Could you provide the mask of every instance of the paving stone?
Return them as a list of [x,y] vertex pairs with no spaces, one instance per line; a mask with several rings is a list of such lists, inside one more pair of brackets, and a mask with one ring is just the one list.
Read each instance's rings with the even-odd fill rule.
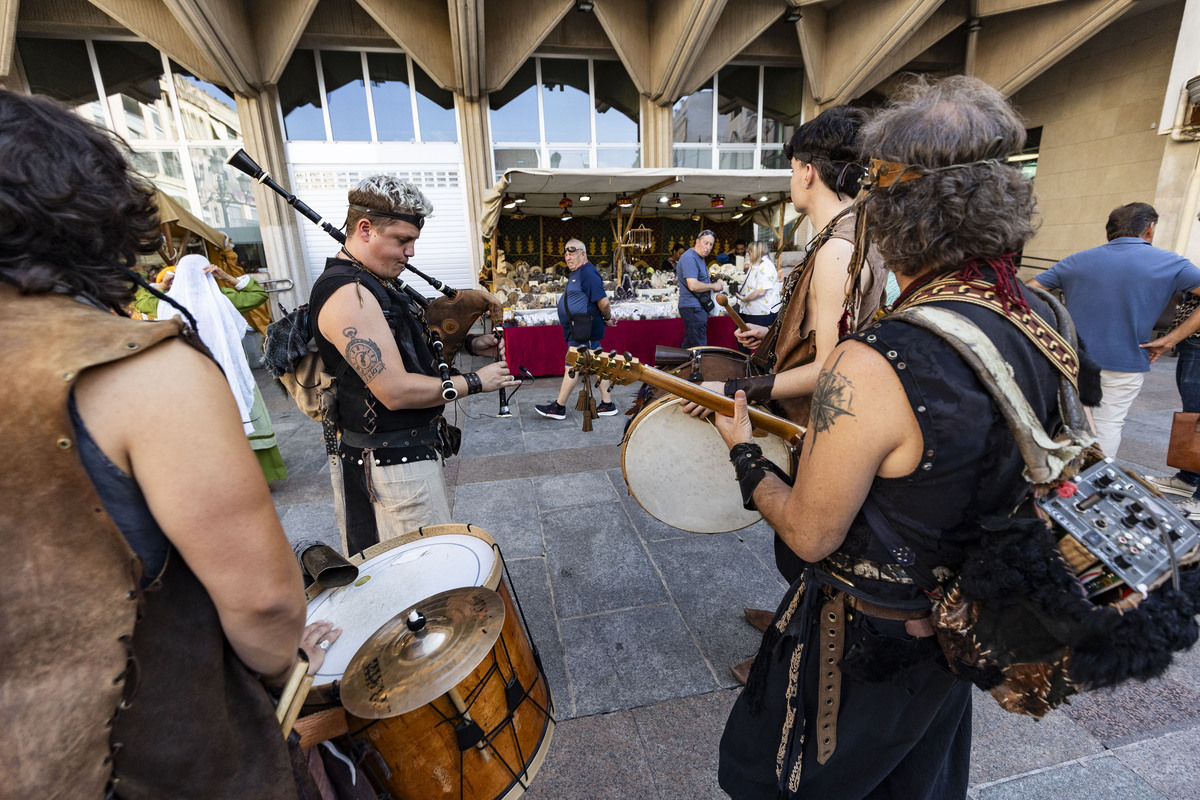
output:
[[717,777],[719,741],[731,708],[739,692],[723,690],[634,709],[633,714],[654,782],[662,798],[688,798],[692,800],[721,800],[727,796],[718,786]]
[[1177,654],[1165,677],[1188,688],[1192,691],[1200,693],[1200,647],[1193,646],[1190,650]]
[[581,716],[640,706],[714,690],[718,685],[674,606],[665,604],[624,610],[560,621],[564,651],[576,701],[576,713]]
[[1129,682],[1110,690],[1098,690],[1077,695],[1062,709],[1083,728],[1108,746],[1126,743],[1126,737],[1140,738],[1148,731],[1156,727],[1185,721],[1200,722],[1200,694],[1171,680],[1157,679],[1146,683]]
[[1061,800],[1083,798],[1090,800],[1168,800],[1168,798],[1111,755],[1079,762],[1069,762],[1048,770],[1033,773],[1001,783],[973,789],[972,796],[978,800]]
[[543,512],[541,518],[557,614],[562,619],[617,609],[667,602],[668,596],[656,571],[632,528],[614,503],[604,505],[588,505]]
[[628,710],[615,713],[563,721],[556,728],[546,760],[523,798],[533,800],[659,800],[633,716]]
[[318,539],[328,544],[336,550],[340,551],[340,536],[337,526],[332,501],[317,501],[290,505],[280,517],[285,533],[292,544],[304,539]]
[[491,482],[497,480],[532,477],[538,475],[555,474],[559,471],[554,464],[553,453],[517,453],[506,455],[453,459],[459,461],[459,469],[458,484]]
[[525,444],[522,432],[515,420],[496,420],[497,427],[492,429],[476,430],[465,433],[458,457],[466,458],[499,455],[525,452]]
[[1200,769],[1197,764],[1197,754],[1200,750],[1200,730],[1193,728],[1158,738],[1144,741],[1117,749],[1113,753],[1123,764],[1134,771],[1152,786],[1172,800],[1200,800]]
[[1104,746],[1059,708],[1039,720],[1005,711],[990,695],[976,689],[973,693],[973,714],[971,783],[984,783],[998,780],[1059,763],[1104,752]]
[[294,504],[320,501],[332,503],[332,486],[328,474],[308,473],[309,474],[291,475],[284,479],[270,483],[271,497],[280,513],[286,507]]
[[537,647],[548,682],[556,705],[555,714],[558,719],[566,719],[573,716],[572,695],[556,619],[554,615],[549,579],[544,558],[526,558],[505,561],[512,580],[512,588],[524,614],[533,644]]
[[485,530],[499,543],[505,559],[516,559],[542,556],[545,550],[542,535],[542,528],[535,510],[533,490],[529,479],[521,478],[510,480],[467,484],[456,487],[452,517],[455,522],[475,524]]
[[761,643],[762,634],[746,623],[743,611],[745,607],[776,609],[784,591],[774,577],[732,534],[696,535],[685,538],[649,543],[648,547],[687,626],[713,669],[721,686],[731,688],[738,685],[729,670],[731,666],[753,656]]
[[[603,472],[581,472],[570,474],[541,476],[532,480],[538,509],[543,512],[555,509],[583,505],[618,504],[615,491]],[[615,508],[612,513],[618,513]]]

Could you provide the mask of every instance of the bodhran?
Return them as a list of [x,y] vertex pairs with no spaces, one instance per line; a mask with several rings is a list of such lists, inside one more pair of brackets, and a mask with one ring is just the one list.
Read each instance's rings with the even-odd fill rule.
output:
[[[691,359],[675,367],[663,370],[682,378],[690,379],[694,372],[698,372],[702,380],[723,382],[730,379],[749,377],[757,373],[747,354],[730,348],[706,345],[690,348]],[[652,399],[657,399],[668,394],[666,390],[654,388],[651,392]]]
[[[744,509],[727,447],[711,421],[693,418],[681,410],[682,399],[666,395],[649,404],[632,420],[622,445],[621,466],[628,489],[640,506],[655,518],[675,528],[696,533],[719,533],[740,530],[761,520],[761,513]],[[762,447],[763,455],[789,474],[793,474],[794,462],[790,445],[780,437],[765,433],[753,440]]]
[[[426,527],[365,550],[358,580],[348,586],[321,592],[308,603],[308,622],[325,618],[344,630],[327,652],[325,663],[315,676],[315,694],[335,698],[347,669],[366,642],[404,610],[420,609],[423,601],[455,589],[479,586],[497,593],[503,620],[493,646],[481,648],[482,659],[449,691],[405,713],[379,718],[359,717],[346,708],[350,736],[362,756],[364,768],[377,790],[398,800],[453,798],[460,800],[513,800],[523,794],[545,759],[554,729],[552,697],[528,632],[503,575],[503,561],[493,539],[479,527],[455,524]],[[483,738],[472,743],[455,731],[473,720]]]

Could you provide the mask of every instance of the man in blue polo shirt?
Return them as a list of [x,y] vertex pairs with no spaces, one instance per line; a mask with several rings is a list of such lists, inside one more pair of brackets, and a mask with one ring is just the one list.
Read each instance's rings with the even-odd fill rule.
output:
[[[611,306],[598,270],[588,259],[584,244],[580,239],[570,239],[564,249],[564,260],[570,271],[566,287],[558,302],[558,317],[569,347],[582,346],[595,350],[599,350],[606,326],[616,325]],[[561,420],[566,418],[566,404],[571,393],[582,379],[582,373],[567,371],[564,375],[559,394],[554,402],[534,406],[536,412],[544,417]],[[600,381],[601,402],[595,407],[599,416],[611,416],[619,413],[611,397],[612,381]],[[591,317],[591,328],[586,338],[576,338],[572,329],[572,316],[585,314]]]
[[1152,359],[1141,345],[1150,341],[1153,327],[1175,292],[1200,294],[1200,270],[1188,260],[1172,252],[1151,246],[1159,214],[1146,203],[1131,203],[1113,210],[1106,225],[1108,244],[1070,255],[1028,284],[1063,291],[1065,302],[1087,351],[1101,367],[1102,403],[1092,411],[1099,446],[1107,456],[1117,456],[1125,417],[1138,394]]
[[715,236],[712,230],[703,230],[698,236],[693,247],[687,250],[679,260],[676,267],[679,294],[678,309],[684,324],[685,333],[681,347],[686,348],[705,345],[707,341],[707,323],[709,312],[713,307],[711,291],[724,292],[725,283],[719,280],[710,284],[710,277],[705,260],[711,251],[715,242]]

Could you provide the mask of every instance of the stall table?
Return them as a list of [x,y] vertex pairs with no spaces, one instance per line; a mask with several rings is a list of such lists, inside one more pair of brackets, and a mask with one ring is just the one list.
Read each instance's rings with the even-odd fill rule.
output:
[[[506,360],[514,372],[522,366],[535,376],[555,376],[564,374],[567,347],[560,324],[530,326],[506,326],[505,331]],[[643,364],[653,365],[655,348],[660,345],[678,347],[682,344],[684,330],[682,318],[673,318],[619,321],[617,325],[606,328],[602,346],[605,351],[614,350],[621,354],[629,352]],[[735,326],[731,318],[724,316],[709,317],[707,340],[709,345],[736,349]]]

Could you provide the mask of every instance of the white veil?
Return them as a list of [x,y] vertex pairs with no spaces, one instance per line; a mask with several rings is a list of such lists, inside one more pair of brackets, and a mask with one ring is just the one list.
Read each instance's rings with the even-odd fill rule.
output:
[[[222,294],[214,277],[203,272],[209,261],[201,255],[187,255],[182,258],[175,270],[174,282],[167,294],[191,313],[196,321],[198,334],[224,372],[237,404],[246,434],[252,433],[251,410],[254,404],[255,382],[240,342],[249,326],[230,300]],[[159,301],[157,316],[160,320],[180,315],[179,311],[168,303]]]

